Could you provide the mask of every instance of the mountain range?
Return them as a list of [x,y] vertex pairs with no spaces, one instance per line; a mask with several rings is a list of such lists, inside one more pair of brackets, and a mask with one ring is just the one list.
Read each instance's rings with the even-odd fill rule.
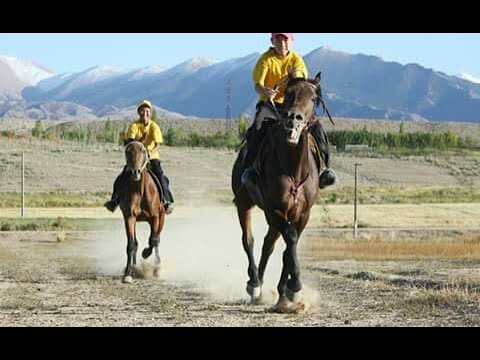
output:
[[[110,66],[97,66],[78,73],[57,74],[31,61],[8,56],[0,56],[0,118],[56,119],[60,120],[109,118],[114,119],[135,118],[135,106],[141,99],[149,99],[155,104],[157,116],[168,117],[193,116],[203,118],[226,118],[227,84],[231,87],[231,114],[236,117],[242,113],[253,115],[257,98],[252,86],[251,73],[261,53],[253,53],[246,56],[219,62],[199,57],[191,59],[170,68],[157,65],[131,70]],[[323,92],[332,115],[339,117],[425,121],[480,122],[480,80],[468,74],[453,76],[414,64],[403,65],[395,62],[387,62],[378,57],[361,54],[351,54],[335,50],[329,47],[321,47],[303,56],[312,78],[317,72],[322,71]]]

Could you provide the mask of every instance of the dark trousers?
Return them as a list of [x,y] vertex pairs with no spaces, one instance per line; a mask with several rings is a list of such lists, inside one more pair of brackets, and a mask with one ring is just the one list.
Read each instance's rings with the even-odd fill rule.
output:
[[164,195],[166,202],[173,203],[174,199],[169,187],[169,180],[167,176],[165,175],[161,165],[161,161],[157,159],[153,159],[151,160],[150,161],[150,168],[155,175],[156,175],[160,182]]
[[324,162],[326,167],[329,169],[330,165],[329,142],[328,137],[319,119],[317,119],[314,124],[310,127],[310,131],[317,143],[320,148],[320,152],[322,159]]
[[[263,101],[259,101],[256,106],[256,113],[255,118],[252,124],[247,131],[246,135],[247,145],[247,153],[244,160],[244,168],[251,167],[255,159],[259,148],[267,132],[268,127],[271,126],[274,120],[264,121],[260,129],[258,130],[256,129],[257,125],[257,118],[261,111],[263,106],[267,106]],[[282,105],[277,103],[276,106],[279,111]]]
[[[154,159],[150,161],[150,168],[155,175],[156,175],[160,182],[166,202],[174,203],[174,199],[169,187],[169,180],[164,173],[161,164],[160,160]],[[126,171],[126,165],[122,172],[116,179],[114,183],[113,189],[113,193],[112,198],[116,198],[120,196],[122,191],[122,187],[126,185],[126,180],[128,180],[128,175]]]

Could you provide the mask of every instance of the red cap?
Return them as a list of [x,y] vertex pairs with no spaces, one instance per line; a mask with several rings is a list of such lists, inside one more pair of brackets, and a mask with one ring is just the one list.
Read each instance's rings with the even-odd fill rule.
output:
[[276,38],[277,36],[282,35],[286,37],[287,39],[292,40],[293,40],[293,33],[272,33],[272,39]]

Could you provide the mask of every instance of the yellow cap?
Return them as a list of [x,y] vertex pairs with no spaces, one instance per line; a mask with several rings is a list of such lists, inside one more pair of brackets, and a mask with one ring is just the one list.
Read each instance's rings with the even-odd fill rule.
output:
[[150,101],[146,100],[141,101],[137,108],[137,113],[142,107],[147,106],[151,109],[152,109],[152,105]]

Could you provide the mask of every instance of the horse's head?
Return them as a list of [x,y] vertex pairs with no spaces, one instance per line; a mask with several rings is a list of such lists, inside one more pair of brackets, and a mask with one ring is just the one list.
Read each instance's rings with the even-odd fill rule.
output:
[[149,161],[148,151],[142,143],[138,141],[129,141],[125,147],[126,167],[127,172],[131,177],[135,181],[140,181],[142,173],[145,169]]
[[320,86],[321,76],[320,72],[314,80],[299,78],[290,78],[287,85],[280,124],[287,131],[287,143],[293,146],[298,145],[301,136],[303,132],[311,123],[315,118],[315,110],[319,103],[321,96],[321,90]]

